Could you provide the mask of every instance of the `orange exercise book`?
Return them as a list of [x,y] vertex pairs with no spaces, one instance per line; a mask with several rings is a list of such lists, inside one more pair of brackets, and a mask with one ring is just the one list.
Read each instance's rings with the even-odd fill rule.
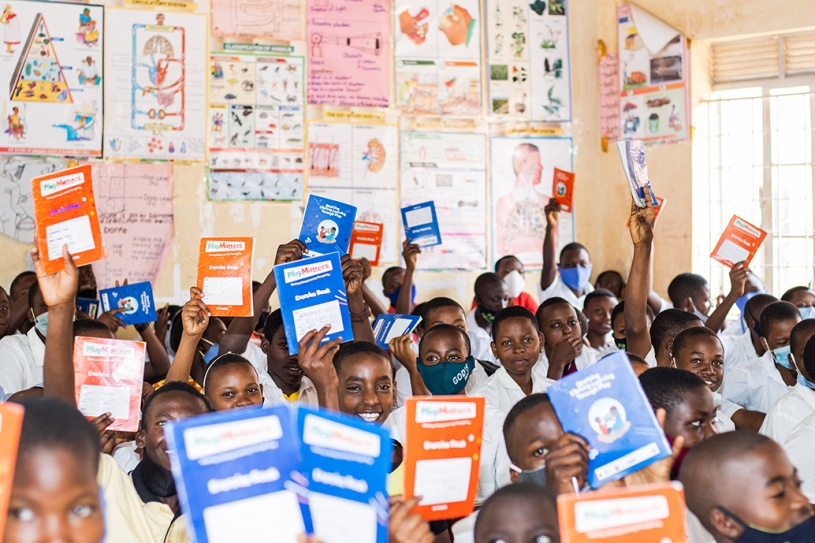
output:
[[683,543],[687,541],[685,524],[686,510],[683,487],[679,482],[670,482],[578,494],[563,494],[558,496],[557,503],[561,543],[629,543],[634,541],[676,543]]
[[734,215],[727,226],[713,251],[710,257],[731,268],[734,264],[744,261],[748,267],[766,236],[767,232]]
[[569,172],[555,168],[554,170],[552,192],[554,199],[560,204],[563,211],[571,213],[572,209],[574,184],[575,180],[575,173]]
[[254,238],[248,237],[234,238],[202,238],[200,244],[197,286],[204,294],[203,300],[213,316],[244,317],[253,316],[253,299],[251,270],[253,259]]
[[408,397],[405,408],[407,425],[406,441],[404,445],[405,499],[422,495],[422,500],[416,509],[427,521],[465,517],[472,513],[478,485],[479,466],[484,420],[485,399],[480,397],[452,396]]
[[62,248],[66,243],[75,263],[79,266],[102,260],[106,256],[103,243],[92,183],[91,165],[84,165],[32,179],[32,189],[38,247],[45,274],[52,274],[65,268],[62,256]]
[[21,405],[9,402],[0,404],[0,534],[5,533],[6,512],[8,508],[13,482],[24,410]]
[[359,221],[354,221],[353,228],[350,240],[349,253],[353,259],[366,258],[372,266],[377,266],[379,263],[383,234],[384,224]]

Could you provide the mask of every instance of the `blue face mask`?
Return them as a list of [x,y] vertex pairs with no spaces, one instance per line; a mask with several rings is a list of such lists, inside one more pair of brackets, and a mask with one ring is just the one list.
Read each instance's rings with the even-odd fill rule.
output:
[[432,366],[425,365],[421,359],[417,358],[417,369],[424,382],[425,385],[432,395],[455,395],[461,392],[465,388],[470,376],[475,368],[475,359],[470,355],[464,362],[441,362]]
[[791,352],[791,349],[789,345],[771,350],[776,363],[781,366],[785,368],[791,370],[795,370],[789,360],[789,356]]
[[48,321],[48,312],[46,312],[34,317],[34,324],[36,329],[43,337],[47,337]]
[[736,300],[735,304],[739,310],[742,315],[744,314],[744,308],[747,302],[756,295],[761,294],[760,292],[749,292],[751,293],[746,293],[741,296]]
[[808,307],[802,307],[798,308],[803,320],[811,319],[815,319],[815,306],[810,306]]
[[558,268],[562,281],[570,288],[574,290],[583,290],[589,283],[592,270],[591,263],[586,267],[579,266],[572,268],[564,268],[558,265]]
[[211,342],[205,339],[201,339],[206,343],[210,343],[210,347],[206,351],[201,353],[205,364],[207,365],[218,356],[219,344]]
[[[401,290],[401,286],[393,292],[387,296],[390,301],[392,306],[395,307],[399,297]],[[411,304],[414,304],[415,300],[416,292],[416,286],[412,284],[411,289]]]

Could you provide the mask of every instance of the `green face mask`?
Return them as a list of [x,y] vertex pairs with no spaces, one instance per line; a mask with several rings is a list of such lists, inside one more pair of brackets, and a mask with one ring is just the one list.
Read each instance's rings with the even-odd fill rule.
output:
[[470,355],[464,362],[443,362],[430,366],[425,365],[421,359],[417,358],[417,369],[423,380],[425,385],[432,395],[455,395],[459,393],[464,389],[475,366],[475,359]]

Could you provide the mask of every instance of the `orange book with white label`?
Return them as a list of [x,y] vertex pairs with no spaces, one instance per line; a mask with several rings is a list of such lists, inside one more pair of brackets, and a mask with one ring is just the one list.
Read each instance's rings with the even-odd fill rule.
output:
[[416,509],[427,521],[465,517],[472,513],[478,485],[479,466],[484,420],[485,399],[481,397],[454,396],[410,397],[406,402],[407,431],[404,452],[405,500],[415,496],[423,496]]
[[560,204],[563,211],[571,213],[572,209],[574,184],[575,180],[575,173],[569,172],[555,168],[554,170],[552,194],[556,201]]
[[115,422],[107,429],[128,432],[138,431],[145,358],[145,342],[83,337],[75,338],[73,355],[75,382],[75,395],[78,408],[90,420],[108,411]]
[[736,263],[744,261],[748,267],[766,236],[767,232],[734,215],[727,226],[710,256],[728,267],[733,267]]
[[203,300],[213,316],[242,317],[253,317],[253,299],[251,269],[252,270],[254,238],[248,237],[238,238],[202,238],[200,244],[197,286],[204,294]]
[[0,405],[0,534],[5,533],[6,512],[8,508],[13,482],[21,430],[24,414],[24,408],[18,404],[8,402]]
[[562,494],[558,496],[557,503],[561,543],[629,543],[634,541],[676,543],[687,542],[686,527],[686,509],[683,487],[678,481],[591,492],[580,494]]
[[61,249],[66,244],[78,267],[101,260],[106,257],[92,183],[91,165],[85,165],[50,174],[32,179],[32,190],[38,248],[45,274],[52,274],[65,268]]
[[372,266],[377,266],[379,261],[383,236],[384,224],[359,221],[355,221],[351,235],[349,249],[349,253],[353,259],[366,258]]

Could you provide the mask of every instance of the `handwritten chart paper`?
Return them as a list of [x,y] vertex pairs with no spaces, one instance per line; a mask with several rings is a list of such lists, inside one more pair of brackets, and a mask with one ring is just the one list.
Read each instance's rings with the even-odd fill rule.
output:
[[211,0],[212,22],[212,33],[216,36],[240,36],[284,40],[302,40],[300,0]]
[[618,82],[618,58],[617,53],[609,53],[601,59],[599,64],[600,80],[600,102],[601,110],[600,114],[601,130],[601,136],[607,138],[607,141],[617,141],[620,137],[620,98]]
[[341,106],[376,107],[387,107],[389,92],[389,23],[390,1],[360,0],[309,0],[307,6],[308,88],[308,103]]

